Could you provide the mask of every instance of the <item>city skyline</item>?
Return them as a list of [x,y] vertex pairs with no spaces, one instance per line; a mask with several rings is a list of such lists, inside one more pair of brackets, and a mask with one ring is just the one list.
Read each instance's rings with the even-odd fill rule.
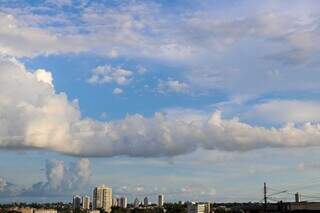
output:
[[[147,202],[158,203],[160,194],[164,194],[166,201],[202,201],[233,202],[260,201],[263,196],[263,183],[267,182],[270,187],[299,193],[316,195],[320,189],[318,178],[320,163],[320,90],[318,65],[320,49],[319,4],[316,0],[267,0],[262,3],[258,0],[176,0],[172,1],[116,0],[2,0],[0,4],[0,203],[17,202],[40,202],[71,201],[73,195],[91,195],[93,187],[104,184],[111,188],[115,197],[127,197],[130,202],[137,198],[141,201],[147,196]],[[294,193],[286,198],[294,200]]]

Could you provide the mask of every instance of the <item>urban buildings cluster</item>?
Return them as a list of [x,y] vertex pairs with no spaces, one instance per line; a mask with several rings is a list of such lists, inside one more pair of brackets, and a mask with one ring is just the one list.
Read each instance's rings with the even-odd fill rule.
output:
[[[123,196],[124,197],[113,197],[112,190],[113,189],[104,185],[99,186],[95,187],[93,191],[92,202],[89,196],[84,196],[82,197],[78,195],[73,196],[73,201],[72,205],[74,209],[93,210],[89,212],[94,212],[94,210],[100,210],[102,209],[107,212],[111,212],[113,206],[114,207],[127,208],[128,204],[128,202],[127,197]],[[145,197],[142,204],[137,197],[134,201],[133,204],[133,208],[137,208],[140,206],[148,207],[150,203],[149,202],[148,197]],[[162,194],[158,196],[158,202],[156,206],[162,208],[164,204],[164,194],[163,196]]]
[[57,210],[53,209],[37,209],[28,207],[24,208],[19,208],[15,207],[17,208],[13,208],[9,210],[9,212],[13,212],[26,213],[58,213]]
[[[294,193],[294,202],[285,202],[281,201],[275,202],[268,202],[266,194],[266,190],[264,190],[264,202],[248,203],[221,203],[199,202],[184,202],[180,201],[177,203],[164,203],[165,200],[164,195],[160,194],[157,198],[157,203],[151,203],[148,197],[144,197],[141,201],[137,198],[134,199],[132,203],[128,204],[128,200],[126,196],[117,197],[113,196],[112,188],[102,185],[94,188],[92,195],[92,197],[75,195],[74,194],[72,203],[64,203],[60,202],[56,203],[46,203],[40,204],[34,203],[30,204],[22,203],[17,203],[6,205],[0,205],[0,213],[4,212],[35,213],[85,213],[98,213],[102,212],[113,213],[133,213],[137,212],[144,213],[197,213],[232,212],[244,212],[248,213],[255,212],[279,212],[310,211],[315,211],[320,212],[320,202],[310,202],[300,199],[307,197],[298,193]],[[280,191],[281,193],[285,191]]]

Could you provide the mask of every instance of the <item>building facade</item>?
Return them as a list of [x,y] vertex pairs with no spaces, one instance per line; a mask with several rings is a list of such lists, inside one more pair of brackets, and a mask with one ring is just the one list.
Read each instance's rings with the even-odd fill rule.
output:
[[163,207],[164,201],[164,195],[159,195],[158,198],[158,205],[159,207]]
[[112,201],[112,206],[114,207],[118,207],[119,203],[118,205],[118,199],[117,198],[113,198]]
[[21,208],[16,210],[19,212],[24,213],[33,213],[34,211],[34,209],[32,208]]
[[127,208],[127,198],[125,197],[121,197],[120,200],[119,207],[123,208]]
[[103,209],[107,212],[111,212],[112,202],[112,188],[107,187],[104,185],[96,187],[95,186],[93,193],[93,208],[96,209]]
[[81,207],[81,197],[77,195],[75,196],[73,196],[73,209],[80,209]]
[[35,208],[34,213],[57,213],[57,210],[51,209],[36,209]]
[[82,208],[85,210],[89,210],[90,208],[90,197],[89,196],[86,196],[82,197]]
[[57,210],[53,209],[42,209],[26,208],[16,208],[18,209],[13,209],[9,212],[13,211],[17,212],[16,211],[23,213],[57,213]]
[[187,206],[187,212],[190,213],[210,213],[210,203],[188,203]]

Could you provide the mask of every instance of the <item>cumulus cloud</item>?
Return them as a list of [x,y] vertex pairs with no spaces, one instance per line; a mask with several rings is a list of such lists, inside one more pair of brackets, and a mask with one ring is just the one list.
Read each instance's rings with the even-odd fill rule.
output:
[[90,162],[88,159],[80,159],[80,160],[73,162],[68,166],[62,161],[56,160],[47,160],[45,165],[46,181],[35,183],[31,188],[24,190],[23,194],[26,195],[62,195],[75,192],[80,191],[84,189],[88,186],[90,179],[91,175]]
[[51,72],[47,72],[47,71],[42,69],[38,69],[37,71],[36,69],[35,75],[38,81],[41,81],[50,85],[53,86],[53,78]]
[[6,197],[19,195],[22,191],[22,189],[14,184],[11,183],[4,179],[5,178],[0,177],[0,197]]
[[92,74],[90,78],[88,80],[89,83],[94,84],[113,83],[120,84],[118,85],[123,85],[127,84],[132,80],[133,72],[122,68],[120,67],[113,67],[110,65],[106,65],[102,66],[99,66],[94,69],[91,74]]
[[[158,112],[152,117],[145,117],[138,114],[126,116],[123,120],[108,122],[101,122],[90,119],[82,118],[76,101],[69,102],[65,93],[57,93],[51,85],[37,79],[36,73],[31,73],[20,63],[13,59],[1,58],[0,63],[0,149],[44,149],[77,156],[99,156],[108,157],[120,155],[139,157],[153,157],[182,155],[200,149],[234,151],[245,151],[268,147],[295,147],[318,146],[320,137],[320,124],[305,123],[297,125],[291,123],[279,128],[268,128],[261,126],[254,126],[241,122],[237,118],[229,119],[224,119],[219,111],[207,116],[199,115],[185,117],[181,115],[173,117]],[[56,167],[59,174],[59,162]]]
[[158,84],[157,89],[159,93],[166,93],[170,92],[181,93],[186,93],[188,90],[188,85],[186,83],[178,81],[179,80],[174,80],[169,78],[167,81],[159,80]]
[[53,159],[49,160],[46,160],[45,167],[45,180],[34,184],[31,187],[27,188],[11,183],[0,177],[0,197],[32,196],[63,196],[87,190],[90,183],[91,174],[90,161],[83,158],[70,163],[71,164],[67,165],[62,161]]
[[113,94],[118,95],[123,93],[123,90],[120,88],[116,88],[113,90]]

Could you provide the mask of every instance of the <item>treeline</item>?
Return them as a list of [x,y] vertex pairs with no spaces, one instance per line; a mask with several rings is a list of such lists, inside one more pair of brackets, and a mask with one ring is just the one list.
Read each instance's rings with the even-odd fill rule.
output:
[[[164,213],[164,209],[158,207],[150,208],[142,209],[144,208],[126,209],[121,208],[117,207],[113,207],[111,213]],[[181,204],[165,204],[164,207],[166,209],[166,213],[187,213],[187,208],[185,205]]]

